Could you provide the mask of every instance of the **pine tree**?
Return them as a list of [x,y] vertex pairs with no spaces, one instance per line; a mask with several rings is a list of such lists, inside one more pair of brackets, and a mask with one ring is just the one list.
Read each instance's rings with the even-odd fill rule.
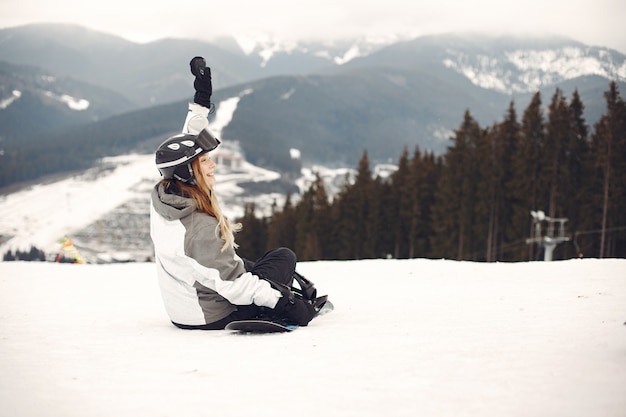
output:
[[352,239],[355,226],[351,213],[356,209],[353,197],[351,179],[350,175],[346,174],[342,189],[335,198],[331,210],[331,216],[333,220],[332,228],[333,232],[334,240],[333,244],[337,249],[334,254],[333,259],[343,260],[352,259],[353,253],[353,244]]
[[412,258],[416,257],[417,243],[423,222],[421,215],[420,187],[421,153],[417,146],[409,163],[409,176],[411,189],[410,192],[410,199],[411,205],[409,214],[408,229],[408,250],[407,257]]
[[315,182],[303,195],[295,209],[296,227],[295,251],[298,255],[298,258],[302,260],[312,260],[320,257],[320,243],[315,230],[314,219],[314,202],[315,186]]
[[319,242],[321,246],[319,249],[319,257],[316,259],[329,259],[332,255],[334,250],[332,230],[333,221],[331,217],[331,211],[329,199],[322,177],[317,176],[316,180],[314,200],[314,225]]
[[363,258],[377,258],[389,252],[385,250],[384,234],[387,233],[387,224],[384,220],[384,206],[385,202],[384,195],[385,189],[383,181],[379,176],[367,184],[367,192],[366,196],[368,209],[365,227],[365,239],[363,249]]
[[435,207],[433,211],[435,234],[432,241],[433,250],[436,257],[445,257],[455,259],[471,259],[473,248],[473,223],[475,219],[475,201],[477,178],[478,173],[476,167],[476,147],[483,133],[479,125],[472,117],[467,110],[464,116],[464,120],[459,129],[455,132],[454,143],[452,147],[448,148],[437,191]]
[[283,246],[294,249],[296,240],[295,231],[296,226],[295,215],[295,209],[291,201],[291,194],[287,194],[282,211],[276,211],[275,206],[268,224],[268,241],[266,249],[270,249]]
[[440,166],[436,161],[433,153],[426,153],[422,156],[420,149],[416,147],[410,164],[411,178],[415,185],[415,197],[413,200],[413,204],[409,234],[409,258],[420,257],[427,257],[431,256],[430,240],[433,234],[432,223],[432,214],[431,210],[434,203],[436,185],[438,181]]
[[596,124],[592,144],[594,153],[601,178],[602,189],[600,209],[601,213],[601,231],[599,253],[600,259],[615,254],[614,249],[618,246],[616,240],[610,239],[609,231],[614,227],[626,226],[626,205],[625,201],[626,195],[625,175],[626,167],[626,105],[620,96],[616,82],[611,82],[608,91],[604,94],[607,104],[607,113]]
[[[501,161],[499,173],[500,177],[498,183],[498,187],[500,191],[500,197],[498,200],[498,229],[496,234],[497,240],[495,258],[500,259],[511,259],[504,256],[502,247],[503,243],[507,241],[506,230],[513,212],[512,203],[513,197],[509,185],[513,178],[513,158],[517,151],[521,133],[521,127],[517,118],[517,114],[514,103],[511,102],[506,116],[504,121],[501,125],[499,147],[501,154]],[[520,244],[521,240],[513,243]]]
[[329,209],[328,197],[324,185],[323,181],[319,175],[316,175],[316,180],[304,194],[301,200],[296,207],[296,239],[295,246],[299,259],[304,260],[315,260],[324,259],[324,247],[327,247],[327,243],[331,236],[328,232],[330,228]]
[[379,216],[377,223],[374,227],[376,232],[376,247],[378,256],[389,258],[393,256],[395,245],[395,237],[393,232],[397,218],[397,210],[392,191],[392,184],[389,178],[384,181],[377,177],[372,197],[376,199],[378,207],[377,212]]
[[475,259],[482,260],[491,261],[494,239],[495,224],[496,220],[497,198],[498,189],[497,188],[498,178],[496,172],[498,168],[498,153],[496,147],[498,132],[498,125],[494,124],[491,129],[487,130],[477,143],[476,155],[482,155],[475,162],[478,173],[478,178],[476,184],[475,220],[472,224],[473,233],[476,237],[475,243]]
[[484,239],[484,259],[488,262],[493,262],[502,258],[502,248],[505,238],[504,234],[511,212],[511,206],[508,186],[512,177],[511,161],[519,138],[519,126],[513,102],[511,102],[505,119],[502,123],[494,125],[481,139],[479,143],[477,163],[479,171],[479,182],[477,186],[477,211],[475,224],[477,237],[480,241]]
[[393,254],[395,259],[408,257],[409,253],[409,235],[415,232],[412,227],[414,213],[416,204],[416,188],[414,179],[411,175],[409,166],[408,149],[404,148],[398,163],[398,169],[391,175],[391,199],[392,217],[388,226],[393,236],[394,242]]
[[236,240],[239,245],[238,252],[240,256],[253,260],[259,258],[265,251],[267,244],[267,227],[266,220],[257,218],[255,214],[255,203],[247,203],[244,208],[244,216],[241,220],[243,227],[236,238]]
[[[519,140],[512,157],[512,176],[508,184],[511,206],[511,218],[506,233],[508,242],[515,242],[528,237],[532,234],[531,210],[543,210],[540,178],[542,174],[542,168],[541,157],[545,135],[545,128],[541,97],[540,93],[536,93],[524,112],[522,119]],[[512,258],[521,260],[525,259],[531,260],[536,258],[533,245],[529,245],[527,250],[519,251],[512,251]]]
[[338,254],[338,259],[360,259],[374,255],[365,252],[367,237],[375,238],[373,226],[367,223],[371,209],[370,205],[371,197],[367,194],[372,190],[373,182],[367,151],[365,151],[360,161],[354,184],[345,186],[337,198],[336,207],[333,212],[334,220],[335,234],[339,241],[340,250]]
[[557,89],[549,105],[548,120],[546,127],[546,139],[544,143],[543,152],[544,159],[543,162],[545,168],[541,182],[545,187],[548,192],[548,200],[543,204],[547,204],[548,215],[553,218],[565,216],[564,210],[566,203],[564,194],[566,194],[565,185],[568,181],[566,168],[567,166],[567,150],[569,139],[570,129],[570,109],[560,89]]
[[[568,149],[569,156],[567,169],[569,173],[569,180],[567,192],[571,203],[567,205],[567,211],[566,216],[569,220],[568,225],[568,229],[573,232],[580,229],[582,227],[591,226],[585,219],[585,213],[590,213],[589,204],[589,199],[585,194],[590,191],[589,184],[589,180],[592,176],[589,162],[590,160],[590,144],[588,134],[589,130],[584,118],[584,105],[576,89],[569,104],[571,117],[570,138]],[[572,255],[579,255],[579,251],[576,247],[576,252]]]

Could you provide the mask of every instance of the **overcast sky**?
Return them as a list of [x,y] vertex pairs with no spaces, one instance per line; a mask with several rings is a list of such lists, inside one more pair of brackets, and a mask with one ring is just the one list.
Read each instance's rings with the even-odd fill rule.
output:
[[415,36],[456,31],[475,31],[488,33],[549,34],[564,35],[590,45],[611,47],[626,54],[626,1],[621,0],[399,0],[170,0],[0,0],[0,28],[4,28],[37,22],[77,23],[90,28],[117,35],[136,42],[146,42],[165,37],[188,38],[211,40],[224,34],[239,37],[260,34],[270,34],[285,40],[312,39],[328,39],[363,35],[388,36],[396,33]]

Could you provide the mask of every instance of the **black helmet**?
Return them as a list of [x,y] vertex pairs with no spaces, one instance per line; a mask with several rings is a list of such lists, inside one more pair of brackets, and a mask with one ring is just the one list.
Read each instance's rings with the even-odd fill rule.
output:
[[167,139],[159,146],[156,152],[156,166],[164,179],[171,179],[175,178],[184,182],[188,182],[193,180],[193,172],[191,166],[191,161],[202,154],[213,150],[221,143],[209,130],[205,128],[198,135],[186,134],[178,134]]

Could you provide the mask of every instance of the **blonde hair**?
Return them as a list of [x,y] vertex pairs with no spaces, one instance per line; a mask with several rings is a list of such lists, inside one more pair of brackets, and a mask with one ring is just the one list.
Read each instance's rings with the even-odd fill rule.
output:
[[[200,157],[196,157],[191,163],[192,168],[195,181],[195,184],[176,181],[176,185],[180,190],[182,195],[192,199],[196,204],[198,211],[206,213],[218,220],[219,237],[225,242],[221,249],[223,253],[230,245],[235,249],[239,247],[235,241],[234,234],[242,229],[241,223],[232,224],[223,214],[216,195],[204,178],[201,172],[200,163]],[[162,180],[165,184],[166,189],[169,188],[174,180]]]

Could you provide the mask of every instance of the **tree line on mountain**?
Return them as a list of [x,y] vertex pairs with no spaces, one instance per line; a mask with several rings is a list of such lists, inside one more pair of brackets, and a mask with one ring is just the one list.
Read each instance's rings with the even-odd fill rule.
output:
[[18,249],[14,251],[10,250],[6,252],[3,256],[3,261],[46,261],[46,255],[44,251],[36,247],[32,246],[29,251],[23,251]]
[[136,148],[139,143],[147,138],[162,137],[164,132],[172,131],[172,117],[147,117],[153,114],[168,114],[162,106],[151,111],[138,111],[125,114],[108,120],[63,128],[53,131],[30,134],[25,137],[9,138],[8,143],[4,145],[4,152],[0,159],[0,187],[9,186],[16,183],[39,180],[43,177],[75,171],[83,171],[92,167],[94,163],[103,157],[127,153]]
[[[373,178],[367,151],[362,155],[354,181],[347,181],[341,192],[330,201],[319,176],[295,205],[289,194],[282,209],[275,207],[270,217],[256,218],[253,205],[248,205],[241,220],[244,226],[237,238],[242,256],[254,259],[270,248],[280,246],[293,247],[300,260],[392,258],[440,258],[480,261],[521,261],[542,259],[542,243],[529,241],[541,218],[533,219],[531,211],[544,213],[547,219],[558,219],[565,224],[567,241],[555,247],[554,260],[578,257],[626,257],[626,106],[614,81],[605,93],[606,112],[590,131],[583,117],[584,106],[576,90],[567,101],[560,89],[556,90],[547,107],[543,107],[541,93],[536,93],[519,121],[514,103],[510,103],[503,120],[488,127],[481,127],[467,110],[444,155],[438,157],[417,147],[412,154],[406,148],[399,158],[397,171],[388,179]],[[539,237],[544,240],[555,236],[549,224],[544,224]]]

